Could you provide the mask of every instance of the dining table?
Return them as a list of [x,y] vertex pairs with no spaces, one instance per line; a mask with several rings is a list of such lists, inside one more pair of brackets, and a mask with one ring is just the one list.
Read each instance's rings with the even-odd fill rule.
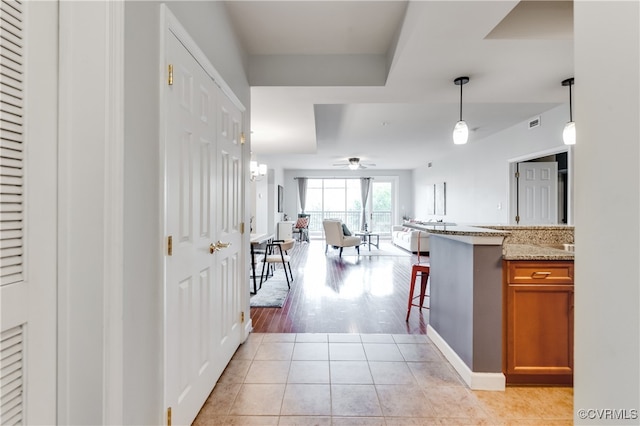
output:
[[272,241],[274,237],[274,235],[270,233],[251,233],[250,236],[250,243],[251,263],[252,273],[251,277],[253,281],[253,292],[250,293],[256,295],[257,291],[256,258],[255,260],[256,252],[257,248],[268,243]]

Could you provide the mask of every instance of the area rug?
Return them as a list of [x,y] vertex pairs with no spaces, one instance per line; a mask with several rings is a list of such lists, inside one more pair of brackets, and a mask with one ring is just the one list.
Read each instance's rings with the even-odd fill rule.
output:
[[[375,246],[371,246],[371,251],[369,251],[368,244],[364,244],[360,246],[360,256],[393,256],[408,257],[412,254],[387,242],[381,242],[379,250]],[[354,247],[348,247],[343,249],[342,256],[357,256],[358,254]],[[332,255],[339,256],[339,249],[333,249],[330,247],[327,254]]]
[[287,283],[283,270],[281,269],[275,271],[274,276],[273,276],[263,282],[261,289],[258,290],[257,294],[250,296],[250,307],[272,307],[279,308],[283,306],[289,293],[289,289]]

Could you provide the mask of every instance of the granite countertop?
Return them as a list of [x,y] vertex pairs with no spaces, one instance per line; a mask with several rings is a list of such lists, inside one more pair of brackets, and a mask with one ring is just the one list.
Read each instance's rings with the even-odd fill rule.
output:
[[503,246],[503,259],[508,260],[574,260],[574,252],[558,248],[548,247],[543,245],[531,244],[511,244],[505,243]]
[[424,223],[405,223],[403,226],[420,230],[430,233],[435,234],[466,236],[487,236],[491,237],[502,236],[506,236],[511,233],[508,231],[484,228],[475,226],[451,224],[439,222],[426,222]]
[[505,237],[502,244],[503,259],[508,260],[574,260],[574,252],[562,248],[564,244],[569,244],[573,247],[573,227],[561,225],[519,226],[477,225],[458,225],[453,223],[439,222],[424,222],[420,223],[403,223],[404,226],[435,234],[476,237]]

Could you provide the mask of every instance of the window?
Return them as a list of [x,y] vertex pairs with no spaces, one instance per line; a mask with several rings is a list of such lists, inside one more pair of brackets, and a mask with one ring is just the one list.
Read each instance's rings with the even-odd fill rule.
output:
[[[307,186],[307,196],[305,213],[310,214],[309,230],[310,236],[320,237],[323,231],[322,220],[326,218],[340,219],[350,230],[360,230],[362,226],[362,205],[360,180],[356,178],[327,178],[317,179],[309,178]],[[383,235],[390,233],[393,201],[393,186],[391,181],[384,181],[380,182],[372,181],[366,209],[368,229]]]

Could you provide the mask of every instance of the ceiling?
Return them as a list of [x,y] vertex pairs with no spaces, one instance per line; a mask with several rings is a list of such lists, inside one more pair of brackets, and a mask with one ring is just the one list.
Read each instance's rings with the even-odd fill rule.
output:
[[332,164],[344,162],[350,157],[359,157],[364,162],[377,164],[374,169],[413,169],[464,147],[452,145],[451,131],[460,114],[460,87],[452,82],[458,76],[469,76],[471,81],[463,87],[463,117],[471,129],[469,144],[480,143],[488,136],[568,101],[568,91],[560,82],[573,75],[573,3],[566,1],[329,1],[228,1],[226,6],[234,28],[247,55],[251,93],[251,139],[253,155],[261,162],[286,169],[332,169]]

